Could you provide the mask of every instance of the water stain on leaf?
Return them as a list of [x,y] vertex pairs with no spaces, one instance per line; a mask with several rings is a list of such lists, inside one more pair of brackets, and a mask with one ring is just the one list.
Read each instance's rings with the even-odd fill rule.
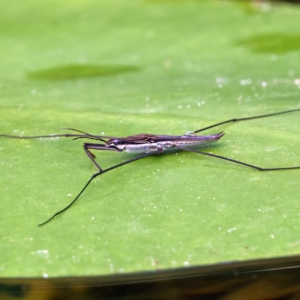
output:
[[69,65],[58,66],[50,68],[35,71],[27,73],[27,78],[31,79],[40,80],[69,80],[81,78],[99,77],[112,76],[127,72],[135,72],[140,70],[140,68],[136,66],[124,65],[99,65],[77,64],[73,64]]
[[256,35],[246,39],[241,40],[236,43],[239,46],[243,46],[247,48],[251,51],[255,53],[265,53],[282,54],[293,51],[296,51],[300,49],[300,35],[287,34],[279,33],[266,33],[264,34]]

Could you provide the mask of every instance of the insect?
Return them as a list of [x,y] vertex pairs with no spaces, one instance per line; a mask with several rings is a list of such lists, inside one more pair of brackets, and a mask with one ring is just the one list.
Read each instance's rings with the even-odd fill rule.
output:
[[[238,122],[268,117],[300,111],[300,108],[280,112],[248,117],[231,119],[221,122],[179,136],[144,134],[145,133],[124,137],[102,136],[90,134],[73,128],[64,128],[77,133],[58,134],[35,136],[17,136],[4,134],[0,134],[3,137],[25,139],[63,137],[70,137],[74,139],[87,139],[97,141],[97,143],[84,143],[83,148],[89,159],[90,159],[99,171],[93,174],[72,202],[68,205],[53,215],[43,223],[38,224],[38,226],[44,225],[71,207],[78,199],[93,180],[100,175],[112,170],[133,162],[149,156],[178,151],[182,150],[217,158],[248,167],[261,171],[272,171],[285,170],[300,169],[300,166],[278,167],[264,168],[244,162],[207,152],[198,149],[210,143],[218,141],[224,134],[223,132],[211,135],[195,135],[200,132],[222,125],[229,123]],[[101,150],[134,153],[141,154],[137,156],[129,159],[105,169],[102,169],[100,165],[96,162],[94,154],[89,150]]]

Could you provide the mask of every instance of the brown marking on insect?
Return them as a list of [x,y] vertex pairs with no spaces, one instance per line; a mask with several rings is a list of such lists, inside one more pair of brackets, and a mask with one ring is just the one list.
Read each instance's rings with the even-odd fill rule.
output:
[[136,143],[141,143],[139,144],[148,143],[152,143],[156,140],[153,139],[157,136],[156,135],[150,134],[140,133],[140,134],[124,137],[116,138],[118,139],[114,138],[108,140],[107,145],[121,144]]

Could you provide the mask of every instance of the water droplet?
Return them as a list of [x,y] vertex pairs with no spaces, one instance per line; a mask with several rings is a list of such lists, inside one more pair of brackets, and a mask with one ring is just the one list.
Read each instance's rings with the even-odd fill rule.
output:
[[296,85],[300,85],[300,79],[298,78],[294,80],[294,84]]
[[262,87],[266,87],[267,86],[267,82],[262,82],[261,85]]
[[243,85],[248,85],[252,83],[252,80],[248,78],[249,79],[244,79],[240,80],[240,84]]

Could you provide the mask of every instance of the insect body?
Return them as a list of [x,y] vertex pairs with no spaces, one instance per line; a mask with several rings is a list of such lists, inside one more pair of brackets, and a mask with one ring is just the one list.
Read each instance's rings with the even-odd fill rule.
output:
[[[242,118],[236,118],[228,120],[179,136],[144,134],[143,133],[131,136],[123,137],[102,136],[94,135],[78,130],[70,128],[65,128],[78,133],[73,133],[36,136],[16,136],[4,134],[0,134],[0,136],[4,137],[24,139],[60,137],[73,137],[73,139],[86,139],[98,141],[96,143],[83,143],[84,151],[97,168],[98,170],[88,181],[72,202],[67,206],[53,215],[52,217],[38,225],[40,226],[45,224],[66,210],[75,203],[94,178],[102,174],[127,164],[149,156],[172,152],[182,150],[217,158],[252,168],[261,171],[274,171],[283,170],[300,169],[300,166],[277,167],[269,168],[264,168],[215,154],[199,150],[203,146],[219,140],[224,134],[223,132],[212,135],[196,135],[196,133],[225,124],[235,122],[268,117],[300,111],[300,109],[296,109],[281,112]],[[105,169],[102,169],[100,165],[96,162],[94,154],[89,150],[104,150],[121,152],[136,153],[140,155]]]
[[206,145],[212,142],[215,142],[225,134],[223,133],[219,133],[214,135],[204,136],[196,136],[195,134],[187,133],[186,135],[178,136],[157,135],[147,134],[139,134],[134,136],[130,136],[123,138],[113,138],[108,141],[105,146],[114,148],[119,152],[125,151],[129,153],[147,153],[160,154],[164,152],[170,152],[178,150],[178,145],[189,147],[198,147]]

